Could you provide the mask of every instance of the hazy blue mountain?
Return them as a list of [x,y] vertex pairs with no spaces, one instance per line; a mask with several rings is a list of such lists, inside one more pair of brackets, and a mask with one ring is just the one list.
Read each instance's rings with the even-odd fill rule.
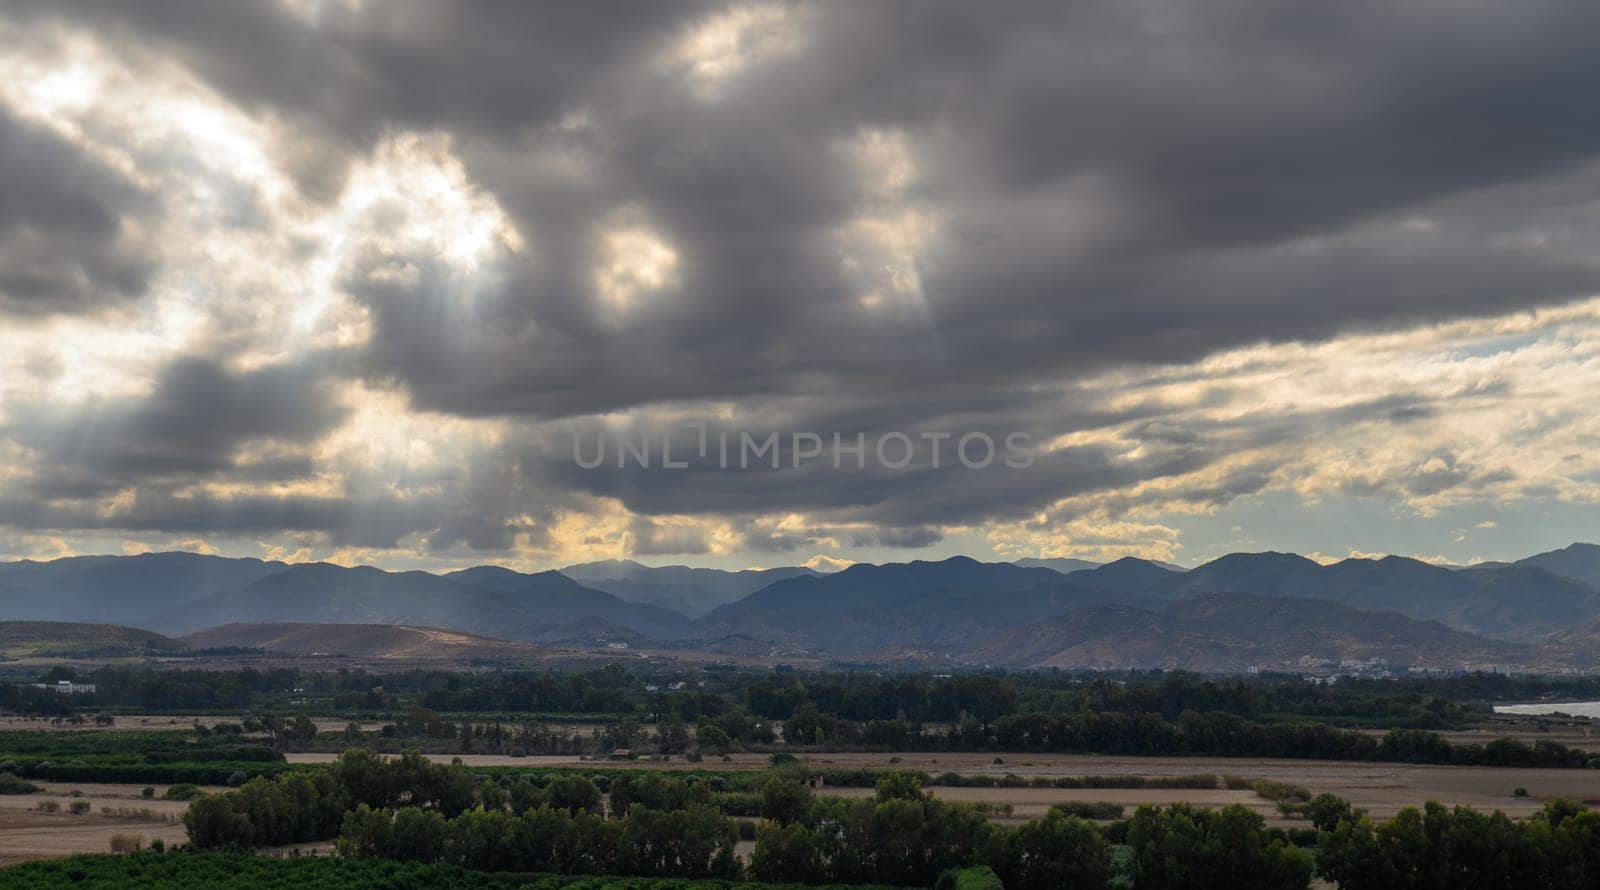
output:
[[1097,568],[1101,564],[1085,560],[1070,558],[1025,558],[1013,561],[1013,565],[1028,568],[1047,568],[1065,574]]
[[1600,545],[1581,543],[1576,543],[1562,549],[1539,554],[1520,560],[1517,564],[1534,566],[1600,588]]
[[1600,590],[1575,579],[1554,573],[1524,561],[1510,566],[1486,569],[1466,569],[1460,573],[1477,584],[1470,597],[1442,617],[1451,624],[1492,635],[1513,638],[1539,637],[1566,629],[1600,615]]
[[453,629],[510,639],[535,640],[562,625],[584,619],[600,619],[649,637],[671,637],[683,631],[688,621],[667,610],[623,601],[603,592],[590,590],[554,572],[519,576],[524,583],[497,589],[421,572],[392,573],[369,567],[349,568],[327,564],[297,565],[261,579],[239,591],[223,592],[154,617],[151,625],[185,632],[228,623],[292,622],[409,625]]
[[1219,593],[1176,600],[1158,611],[1106,604],[1086,607],[1049,620],[1001,630],[983,639],[963,656],[969,662],[999,666],[1117,669],[1122,668],[1160,668],[1239,673],[1254,666],[1270,669],[1335,669],[1342,661],[1381,658],[1390,664],[1453,668],[1467,666],[1537,662],[1540,655],[1525,646],[1458,631],[1434,621],[1421,621],[1390,611],[1364,610],[1322,599]]
[[231,559],[188,553],[174,552],[126,556],[95,556],[67,558],[45,562],[28,561],[0,563],[0,618],[135,624],[170,609],[223,591],[241,588],[261,578],[286,568],[285,564],[254,559]]
[[887,646],[933,646],[973,639],[987,630],[1033,621],[1106,599],[1105,593],[1075,584],[1059,572],[1043,568],[1026,568],[1004,563],[981,563],[964,556],[941,561],[878,565],[858,564],[831,575],[800,577],[774,583],[737,602],[721,606],[697,623],[697,635],[703,638],[737,635],[798,641],[836,653],[865,653]]
[[773,583],[795,577],[814,576],[820,573],[804,567],[784,567],[761,570],[730,571],[682,566],[651,567],[629,560],[608,560],[569,566],[561,569],[561,573],[591,588],[609,593],[631,602],[644,603],[670,609],[691,618],[697,618],[724,604],[733,602]]

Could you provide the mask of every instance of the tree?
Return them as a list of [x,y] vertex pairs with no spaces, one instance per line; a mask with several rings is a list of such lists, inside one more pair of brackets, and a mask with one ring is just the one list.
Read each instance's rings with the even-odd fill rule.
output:
[[788,770],[781,770],[771,774],[763,784],[761,791],[761,815],[767,819],[780,824],[798,822],[807,824],[815,802],[814,792],[798,775]]
[[1262,817],[1239,804],[1212,812],[1181,803],[1164,808],[1142,805],[1128,823],[1127,842],[1132,849],[1137,869],[1135,886],[1143,890],[1303,890],[1308,886],[1314,868],[1311,854],[1278,840],[1265,838]]
[[339,855],[351,858],[382,858],[390,856],[393,849],[393,816],[386,810],[373,808],[361,803],[356,809],[345,815],[337,845]]
[[688,728],[684,720],[676,715],[672,715],[660,723],[657,730],[657,746],[660,753],[665,754],[682,754],[688,750],[692,742]]
[[183,818],[191,843],[202,849],[218,849],[234,846],[249,846],[253,841],[253,828],[247,816],[235,810],[232,799],[225,795],[205,795],[195,800],[185,812]]
[[1314,798],[1305,805],[1304,812],[1318,831],[1333,831],[1340,822],[1353,822],[1361,815],[1345,800],[1330,793],[1324,793]]
[[601,793],[596,785],[590,780],[582,776],[562,775],[554,778],[545,789],[545,798],[550,806],[565,809],[575,815],[581,810],[596,814],[601,812]]
[[755,847],[750,862],[752,873],[758,881],[769,883],[820,883],[825,879],[816,838],[811,831],[796,823],[785,824],[769,823],[757,828]]
[[891,772],[879,779],[876,785],[876,796],[879,801],[902,799],[920,799],[922,795],[922,780],[918,774],[906,772]]
[[702,752],[716,754],[726,754],[732,749],[733,741],[726,731],[714,724],[707,723],[700,726],[696,733],[696,745]]
[[1010,868],[1006,869],[1003,885],[1014,890],[1071,890],[1075,888],[1103,888],[1110,879],[1112,872],[1110,845],[1092,822],[1052,810],[1046,817],[1022,825],[1010,838]]

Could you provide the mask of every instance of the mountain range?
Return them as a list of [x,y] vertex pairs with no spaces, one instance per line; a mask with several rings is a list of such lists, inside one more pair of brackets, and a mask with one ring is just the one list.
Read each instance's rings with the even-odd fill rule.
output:
[[1065,560],[984,563],[968,558],[854,566],[828,575],[795,566],[737,572],[610,560],[532,574],[486,565],[441,575],[172,553],[0,563],[0,620],[94,621],[181,635],[224,625],[297,623],[436,628],[522,642],[673,641],[674,645],[715,647],[722,641],[746,641],[867,661],[912,653],[950,661],[1013,666],[1159,666],[1171,663],[1208,670],[1307,661],[1379,658],[1411,665],[1593,664],[1600,626],[1600,546],[1578,544],[1513,562],[1449,568],[1399,556],[1325,563],[1286,553],[1234,553],[1190,569],[1130,557],[1101,565]]
[[1177,600],[1157,611],[1107,604],[1086,607],[1056,618],[1002,630],[982,640],[964,655],[968,662],[1018,668],[1097,668],[1182,669],[1206,672],[1243,672],[1253,667],[1280,670],[1327,668],[1340,664],[1381,659],[1383,663],[1435,669],[1525,663],[1533,653],[1526,645],[1454,630],[1439,622],[1413,619],[1399,613],[1364,610],[1322,599],[1213,593]]

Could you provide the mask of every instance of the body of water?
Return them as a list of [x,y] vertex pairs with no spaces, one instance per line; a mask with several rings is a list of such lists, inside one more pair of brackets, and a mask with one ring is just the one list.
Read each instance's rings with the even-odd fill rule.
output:
[[1544,703],[1504,705],[1495,705],[1494,712],[1501,714],[1532,715],[1549,715],[1557,713],[1594,718],[1600,718],[1600,702],[1591,701],[1587,702]]

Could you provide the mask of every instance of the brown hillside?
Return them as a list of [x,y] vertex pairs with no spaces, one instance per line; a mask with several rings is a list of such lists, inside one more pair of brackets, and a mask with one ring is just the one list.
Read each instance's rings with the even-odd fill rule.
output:
[[502,640],[454,631],[423,627],[368,624],[256,623],[233,623],[201,630],[180,638],[192,648],[251,647],[288,654],[344,655],[361,658],[477,658],[494,659],[537,658],[542,650],[535,644]]

